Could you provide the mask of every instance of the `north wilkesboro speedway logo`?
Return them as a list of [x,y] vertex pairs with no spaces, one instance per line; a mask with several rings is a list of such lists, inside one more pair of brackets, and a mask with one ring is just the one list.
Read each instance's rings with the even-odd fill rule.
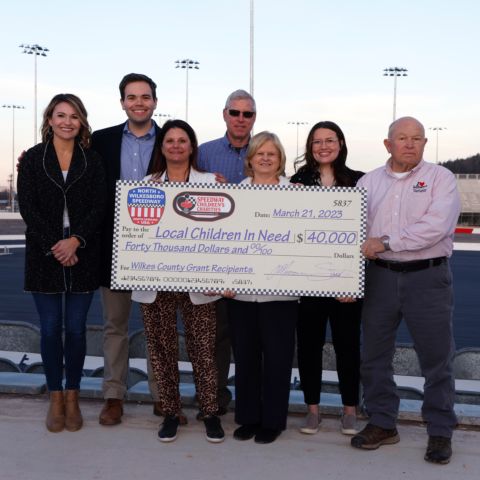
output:
[[417,184],[413,186],[413,192],[425,192],[427,188],[427,186],[426,182],[422,181],[417,181]]
[[138,187],[128,191],[127,204],[130,217],[134,224],[141,225],[156,225],[160,220],[163,214],[165,207],[166,196],[164,191],[160,189],[151,187]]
[[198,221],[213,221],[228,217],[233,213],[235,205],[233,198],[227,194],[221,193],[195,192],[184,191],[176,195],[173,202],[173,206],[176,213],[182,216]]

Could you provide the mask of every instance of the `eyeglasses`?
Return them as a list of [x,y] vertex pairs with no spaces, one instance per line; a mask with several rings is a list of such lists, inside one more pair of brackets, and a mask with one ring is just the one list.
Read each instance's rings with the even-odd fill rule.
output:
[[313,140],[311,143],[312,146],[316,147],[320,147],[324,145],[327,147],[331,147],[337,143],[339,141],[336,139],[332,138],[328,138],[324,140]]
[[228,111],[229,115],[233,117],[237,117],[241,115],[240,114],[245,118],[252,118],[255,114],[255,112],[251,111],[241,111],[234,109],[229,109]]

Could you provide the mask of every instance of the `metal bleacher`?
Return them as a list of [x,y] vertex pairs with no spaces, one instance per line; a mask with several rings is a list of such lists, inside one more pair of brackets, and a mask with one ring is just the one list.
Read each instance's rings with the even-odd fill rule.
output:
[[[36,395],[46,392],[46,383],[39,353],[40,333],[38,328],[30,324],[22,322],[0,321],[0,393],[10,393]],[[480,425],[480,349],[468,348],[457,351],[454,362],[454,369],[456,381],[456,410],[462,424],[473,425]],[[409,420],[419,420],[423,395],[423,380],[415,351],[410,345],[399,345],[394,356],[394,373],[401,400],[400,417]],[[102,355],[102,326],[87,326],[87,354],[81,386],[81,397],[102,399],[103,360]],[[126,399],[130,401],[143,402],[152,402],[148,387],[145,357],[145,339],[142,329],[130,334],[130,367]],[[327,343],[324,349],[322,394],[321,409],[325,414],[339,414],[341,407],[334,350],[331,344]],[[181,379],[180,389],[184,405],[195,405],[195,391],[191,370],[186,353],[183,335],[179,335]],[[302,393],[298,388],[297,382],[293,380],[290,398],[290,412],[305,412]],[[298,375],[296,358],[294,364],[294,375]],[[234,396],[233,377],[229,383]]]
[[460,194],[462,205],[462,213],[480,213],[480,174],[456,174],[458,190]]

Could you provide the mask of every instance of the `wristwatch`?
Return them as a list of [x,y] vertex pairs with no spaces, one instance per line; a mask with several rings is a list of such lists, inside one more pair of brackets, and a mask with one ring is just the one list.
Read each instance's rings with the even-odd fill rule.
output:
[[390,250],[390,244],[389,246],[390,237],[386,235],[385,235],[381,237],[380,238],[380,239],[386,251]]

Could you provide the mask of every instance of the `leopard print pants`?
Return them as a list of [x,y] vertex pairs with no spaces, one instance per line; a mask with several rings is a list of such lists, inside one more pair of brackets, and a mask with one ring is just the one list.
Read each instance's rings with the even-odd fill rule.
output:
[[160,404],[163,411],[169,415],[179,414],[181,407],[179,384],[177,318],[176,313],[178,307],[182,314],[185,331],[185,339],[188,356],[192,364],[195,383],[200,408],[205,415],[214,415],[218,409],[217,400],[217,370],[215,360],[215,340],[216,320],[214,303],[199,305],[192,304],[188,293],[174,292],[158,292],[155,302],[151,304],[141,304],[146,339],[153,372],[157,383]]

